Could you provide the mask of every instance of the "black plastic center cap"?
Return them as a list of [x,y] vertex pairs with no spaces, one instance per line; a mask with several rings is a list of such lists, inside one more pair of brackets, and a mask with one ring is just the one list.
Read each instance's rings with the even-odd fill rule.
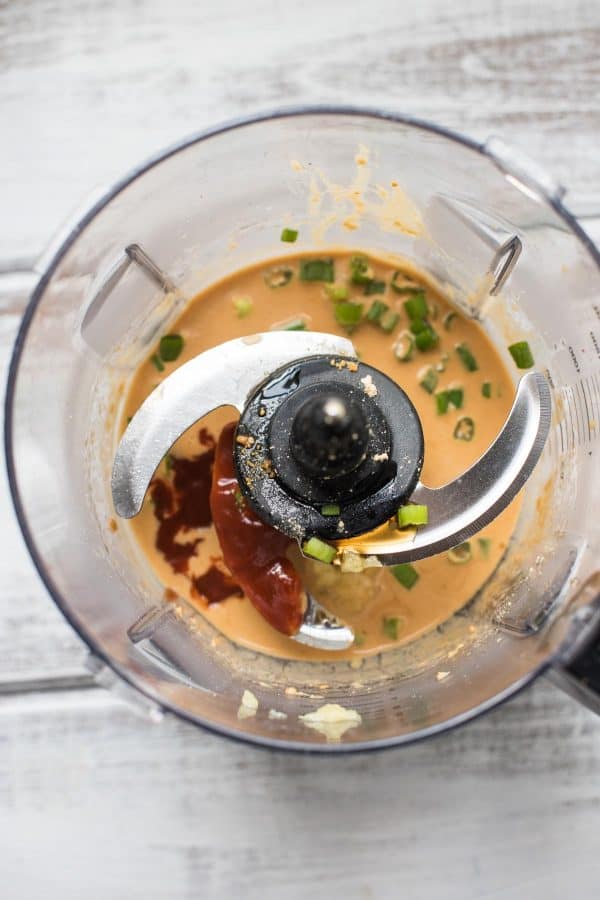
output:
[[351,537],[369,531],[394,516],[399,506],[409,498],[416,486],[423,463],[423,434],[416,410],[403,390],[390,378],[371,366],[326,355],[305,359],[272,373],[250,398],[239,420],[234,451],[236,471],[242,492],[260,518],[294,539],[314,535],[327,539]]
[[290,444],[292,453],[299,466],[312,476],[324,478],[350,474],[365,458],[369,439],[366,418],[360,406],[348,398],[343,391],[332,388],[326,393],[310,396],[300,408],[293,422]]

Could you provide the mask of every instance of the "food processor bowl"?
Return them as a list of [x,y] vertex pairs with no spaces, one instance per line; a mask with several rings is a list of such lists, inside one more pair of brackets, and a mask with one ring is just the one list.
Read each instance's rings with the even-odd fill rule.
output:
[[[6,444],[9,479],[18,517],[33,560],[53,599],[90,648],[90,664],[102,682],[119,685],[158,718],[168,710],[221,733],[276,747],[333,752],[401,744],[463,722],[508,697],[544,670],[591,705],[598,706],[597,634],[600,598],[598,461],[600,425],[600,256],[562,203],[562,189],[530,161],[495,138],[481,145],[430,124],[380,111],[345,108],[291,109],[231,123],[192,137],[150,160],[106,192],[38,265],[39,279],[16,342],[7,391]],[[449,621],[407,645],[361,661],[300,662],[277,659],[239,647],[217,632],[186,600],[165,603],[163,590],[123,523],[116,524],[110,496],[110,473],[127,378],[195,293],[237,267],[280,254],[279,231],[288,222],[300,229],[303,250],[333,246],[406,256],[437,279],[464,314],[476,318],[508,361],[507,344],[526,338],[553,391],[553,426],[543,456],[525,489],[517,531],[498,569],[477,595]],[[259,703],[242,702],[247,690]]]

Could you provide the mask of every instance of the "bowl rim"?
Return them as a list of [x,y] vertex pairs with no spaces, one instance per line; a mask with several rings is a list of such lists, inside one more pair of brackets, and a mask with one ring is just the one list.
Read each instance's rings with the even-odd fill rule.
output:
[[[86,227],[113,199],[151,168],[198,143],[240,128],[281,119],[320,115],[368,118],[407,126],[443,137],[493,161],[484,144],[445,127],[422,119],[378,107],[329,104],[281,107],[231,119],[189,135],[150,156],[100,193],[83,214],[75,215],[41,257],[39,278],[29,300],[14,343],[9,366],[5,398],[4,446],[9,488],[18,523],[31,559],[47,591],[67,621],[87,646],[92,654],[135,691],[147,698],[162,713],[173,713],[182,719],[211,732],[262,748],[321,754],[362,752],[407,745],[447,731],[473,720],[517,694],[552,665],[552,658],[546,659],[504,690],[475,707],[426,729],[382,739],[330,744],[313,744],[258,735],[217,724],[187,711],[165,699],[103,650],[94,636],[81,625],[53,581],[36,546],[19,493],[13,444],[13,425],[15,393],[20,361],[32,321],[46,288],[62,259]],[[536,190],[544,201],[561,217],[590,254],[600,270],[600,252],[559,198],[538,185]]]

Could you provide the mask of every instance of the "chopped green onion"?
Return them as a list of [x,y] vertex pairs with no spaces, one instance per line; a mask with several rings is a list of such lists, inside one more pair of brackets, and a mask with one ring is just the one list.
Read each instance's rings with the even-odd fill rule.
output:
[[382,625],[384,634],[392,640],[397,640],[400,622],[399,617],[384,617]]
[[160,339],[159,348],[159,355],[163,362],[171,362],[176,360],[182,352],[184,345],[183,337],[179,334],[167,334]]
[[466,541],[447,551],[447,557],[450,562],[454,564],[463,564],[471,560],[472,556],[471,546],[469,541]]
[[360,321],[362,317],[364,308],[362,303],[356,303],[349,301],[343,301],[336,304],[334,308],[334,314],[337,322],[344,327],[349,328],[354,328]]
[[348,299],[348,287],[343,284],[326,284],[324,288],[327,295],[330,299],[336,302],[342,301]]
[[339,504],[329,503],[331,504],[325,504],[320,508],[321,515],[326,516],[338,516],[340,513],[340,508]]
[[409,563],[404,563],[390,567],[391,572],[395,579],[404,587],[408,590],[412,589],[419,579],[419,575],[416,569]]
[[293,276],[293,270],[290,268],[277,266],[264,273],[264,280],[267,286],[273,289],[282,287],[288,284],[291,280]]
[[469,417],[463,417],[458,420],[453,433],[454,438],[460,440],[470,442],[473,438],[475,430],[475,427],[473,419]]
[[366,315],[367,320],[369,321],[378,323],[383,315],[390,307],[384,302],[376,299],[371,305]]
[[415,318],[410,321],[409,327],[411,332],[416,335],[424,331],[427,331],[430,327],[427,322],[423,319],[419,318]]
[[439,336],[433,328],[429,327],[428,329],[417,334],[415,338],[415,342],[418,349],[423,352],[431,349],[436,346],[439,341]]
[[244,318],[252,312],[253,306],[252,298],[240,296],[232,298],[232,302],[237,314],[238,318]]
[[365,284],[364,290],[364,294],[367,295],[381,294],[385,292],[386,283],[382,280],[378,280],[372,279]]
[[411,320],[420,319],[425,319],[429,316],[429,311],[425,297],[425,293],[423,291],[413,294],[412,297],[404,302],[404,308],[408,316]]
[[300,317],[296,317],[278,324],[274,330],[297,331],[304,331],[308,330],[308,326],[306,320]]
[[527,341],[520,341],[509,346],[508,349],[514,361],[519,369],[526,369],[534,366],[534,359],[529,345]]
[[382,330],[387,333],[391,333],[398,323],[400,319],[400,315],[392,310],[388,310],[383,315],[379,321],[379,325]]
[[436,365],[436,371],[441,373],[445,371],[447,364],[449,360],[449,354],[445,351],[441,356],[439,361]]
[[169,453],[166,453],[164,459],[165,468],[167,475],[171,472],[174,466],[173,456]]
[[302,260],[300,263],[300,271],[299,276],[301,281],[312,282],[318,281],[331,283],[334,282],[334,263],[332,258],[324,258],[322,259]]
[[400,361],[406,362],[411,360],[413,356],[415,347],[415,340],[413,336],[409,331],[403,330],[398,337],[394,345],[394,353],[396,358]]
[[281,231],[280,240],[283,242],[292,243],[296,242],[298,235],[298,230],[289,228],[285,228]]
[[464,343],[460,344],[457,344],[455,348],[458,355],[467,371],[472,372],[478,370],[479,366],[469,347]]
[[364,634],[355,633],[354,638],[354,645],[358,647],[362,646],[365,642],[365,638]]
[[443,320],[443,326],[447,331],[451,330],[452,323],[458,316],[456,312],[450,311],[444,316]]
[[407,294],[418,293],[422,291],[422,285],[414,281],[399,270],[394,272],[390,284],[391,288],[398,294]]
[[360,255],[353,255],[350,259],[351,282],[355,284],[367,284],[373,280],[373,270],[366,256]]
[[311,537],[302,544],[302,550],[305,555],[330,565],[337,554],[336,548],[322,541],[316,537]]
[[488,559],[491,547],[491,540],[488,538],[478,538],[478,543],[481,555],[483,559]]
[[462,408],[464,399],[464,392],[463,388],[459,387],[453,388],[448,388],[448,399],[449,403],[457,410]]
[[483,382],[481,389],[481,393],[483,397],[489,399],[492,395],[492,387],[491,382]]
[[156,353],[151,356],[151,360],[155,367],[159,372],[163,372],[165,369],[165,367],[159,356]]
[[448,410],[449,404],[449,392],[446,390],[440,392],[435,395],[436,405],[438,415],[446,414]]
[[397,513],[397,517],[398,525],[402,528],[408,526],[418,526],[428,524],[428,508],[426,505],[411,504],[399,507]]
[[432,366],[428,366],[421,368],[417,374],[418,381],[421,387],[430,394],[433,394],[438,383],[438,374]]

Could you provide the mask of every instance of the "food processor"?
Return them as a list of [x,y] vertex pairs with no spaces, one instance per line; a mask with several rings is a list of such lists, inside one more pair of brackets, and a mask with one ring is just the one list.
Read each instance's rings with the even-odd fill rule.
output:
[[[100,681],[130,696],[155,719],[168,710],[221,733],[276,747],[334,752],[400,744],[444,730],[496,705],[543,672],[591,707],[600,711],[600,575],[595,504],[599,498],[597,454],[600,423],[600,256],[562,203],[563,189],[531,161],[495,137],[480,145],[433,125],[379,111],[342,108],[292,109],[232,123],[189,139],[145,164],[103,195],[38,266],[40,277],[16,342],[7,391],[6,444],[9,478],[17,513],[30,553],[54,600],[90,647],[90,665]],[[470,535],[525,484],[517,529],[499,567],[472,600],[448,621],[406,645],[360,660],[293,661],[249,651],[217,632],[196,607],[181,598],[171,603],[127,531],[113,516],[135,514],[157,463],[182,429],[203,414],[183,401],[186,364],[162,384],[176,379],[170,411],[173,435],[152,431],[152,406],[165,401],[157,390],[136,415],[119,446],[121,405],[132,372],[191,297],[226,273],[277,254],[276,237],[286,221],[300,224],[307,249],[357,247],[409,259],[436,280],[463,314],[477,320],[501,353],[524,337],[533,350],[537,369],[516,384],[514,408],[493,446],[464,478],[429,495],[446,493],[445,535],[424,527],[411,535],[411,545],[390,551],[391,562],[435,552]],[[354,359],[351,342],[328,335],[287,335],[286,340],[264,335],[232,349],[238,394],[227,395],[221,348],[214,389],[252,420],[254,390],[301,360],[308,380],[323,376],[323,358]],[[403,420],[414,463],[389,501],[424,496],[428,489],[419,483],[419,430],[407,407]],[[310,408],[303,428],[299,407],[287,424],[298,438],[298,461],[322,411]],[[285,531],[271,480],[265,480],[261,512]],[[386,184],[398,185],[402,201],[391,214]],[[310,603],[306,625],[312,635],[324,625]],[[386,549],[357,545],[359,555],[383,557]],[[238,450],[235,463],[244,488],[244,456]],[[342,536],[351,540],[365,532],[364,523]],[[348,375],[335,367],[337,389]],[[321,532],[314,522],[301,536]]]

